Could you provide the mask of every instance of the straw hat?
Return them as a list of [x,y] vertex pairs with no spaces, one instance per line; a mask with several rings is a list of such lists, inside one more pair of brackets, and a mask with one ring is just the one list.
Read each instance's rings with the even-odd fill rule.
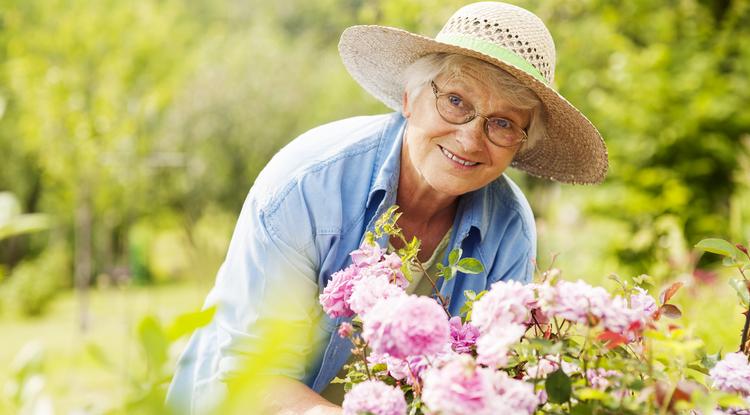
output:
[[600,133],[584,115],[552,88],[555,63],[555,49],[552,37],[544,24],[537,16],[522,8],[500,2],[482,2],[468,5],[460,9],[452,16],[434,39],[395,28],[374,25],[354,26],[344,30],[339,45],[339,51],[345,66],[352,76],[367,91],[394,110],[400,111],[404,87],[402,78],[405,68],[421,57],[433,53],[447,53],[460,54],[480,59],[502,68],[536,93],[543,103],[547,114],[547,137],[529,149],[520,149],[511,165],[533,175],[562,182],[583,184],[600,183],[604,178],[608,169],[607,151]]

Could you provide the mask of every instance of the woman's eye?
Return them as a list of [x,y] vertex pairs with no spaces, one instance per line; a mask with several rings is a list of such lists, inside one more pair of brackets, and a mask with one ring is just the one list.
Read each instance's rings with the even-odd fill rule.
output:
[[462,100],[459,96],[455,95],[448,95],[448,99],[450,103],[454,106],[458,107],[462,105]]
[[507,129],[511,128],[512,124],[512,122],[506,119],[502,118],[494,118],[490,120],[493,127],[501,129]]

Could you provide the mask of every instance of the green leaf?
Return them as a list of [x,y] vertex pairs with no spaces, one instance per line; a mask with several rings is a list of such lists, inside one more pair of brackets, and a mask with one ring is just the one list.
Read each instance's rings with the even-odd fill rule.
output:
[[577,391],[576,395],[579,400],[594,400],[603,401],[607,399],[609,395],[605,391],[597,389],[591,388],[583,388]]
[[139,322],[137,330],[140,343],[146,355],[146,359],[149,365],[149,373],[158,374],[162,366],[167,361],[167,350],[169,343],[166,335],[160,323],[153,316],[146,316]]
[[448,259],[450,267],[451,266],[455,265],[458,261],[462,254],[462,250],[461,248],[457,248],[450,251]]
[[401,268],[402,273],[407,280],[407,281],[411,283],[413,281],[413,277],[411,269],[408,262],[403,262]]
[[107,356],[102,347],[97,344],[93,343],[87,343],[86,350],[91,357],[99,364],[106,368],[114,368],[115,366],[112,362]]
[[484,268],[480,261],[474,258],[463,258],[458,262],[457,266],[457,270],[466,274],[478,274],[483,272]]
[[716,238],[709,238],[701,241],[694,246],[697,248],[702,249],[706,251],[721,255],[735,258],[738,252],[735,246],[731,243],[725,240]]
[[639,391],[643,390],[645,386],[645,382],[641,379],[637,378],[632,381],[627,385],[628,389],[635,391]]
[[387,365],[384,363],[379,363],[372,366],[371,371],[376,372],[382,372],[387,370]]
[[729,281],[730,286],[735,289],[742,305],[746,308],[750,305],[750,293],[746,283],[743,279],[739,278],[731,278]]
[[376,244],[375,240],[375,236],[372,232],[368,231],[365,235],[365,242],[369,245],[374,245]]
[[712,369],[718,362],[720,359],[721,361],[721,355],[719,351],[718,353],[714,354],[705,354],[702,356],[700,361],[703,366],[708,370]]
[[744,408],[747,406],[747,402],[738,395],[731,394],[727,394],[722,396],[718,398],[718,404],[723,407],[735,407]]
[[722,265],[725,267],[736,267],[739,265],[738,264],[737,260],[733,257],[724,256],[722,260]]
[[589,415],[594,414],[595,404],[591,402],[581,402],[571,408],[570,415]]
[[653,277],[650,276],[646,274],[642,274],[638,276],[633,278],[634,283],[639,286],[647,286],[651,287],[655,285],[655,281],[654,281]]
[[446,267],[441,271],[440,276],[441,276],[447,281],[451,280],[454,276],[455,275],[455,271],[454,267]]
[[171,341],[176,340],[181,337],[191,333],[195,330],[208,324],[212,319],[217,307],[213,306],[204,310],[182,314],[177,317],[168,328],[166,331],[167,338]]
[[545,384],[545,389],[548,395],[548,401],[555,403],[564,403],[570,400],[572,390],[571,379],[560,368],[547,377]]

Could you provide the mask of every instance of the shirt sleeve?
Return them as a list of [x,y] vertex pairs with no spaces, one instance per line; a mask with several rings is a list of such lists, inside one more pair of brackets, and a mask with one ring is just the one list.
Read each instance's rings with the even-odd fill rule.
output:
[[292,200],[274,206],[261,208],[251,194],[240,216],[226,259],[219,272],[216,284],[206,303],[218,306],[214,319],[218,349],[218,369],[216,379],[225,381],[243,373],[282,375],[297,379],[305,377],[305,369],[314,350],[316,333],[322,312],[318,299],[317,271],[318,267],[314,238],[307,212]]

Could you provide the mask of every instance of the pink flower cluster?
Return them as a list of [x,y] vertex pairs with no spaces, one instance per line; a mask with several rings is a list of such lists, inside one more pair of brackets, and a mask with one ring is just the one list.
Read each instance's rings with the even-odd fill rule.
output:
[[367,244],[363,244],[359,249],[354,251],[350,254],[353,263],[345,269],[332,274],[331,279],[319,297],[323,309],[331,318],[344,317],[350,317],[356,314],[364,315],[381,299],[405,294],[404,289],[408,285],[408,281],[401,271],[402,262],[397,254],[385,254],[380,247]]
[[471,321],[473,325],[477,327],[481,333],[486,333],[492,328],[506,324],[522,324],[528,321],[530,317],[530,311],[535,303],[534,292],[532,288],[517,281],[501,281],[493,284],[488,292],[473,304]]
[[382,299],[404,295],[405,291],[401,287],[389,282],[388,278],[381,274],[368,275],[355,281],[352,288],[352,293],[349,299],[349,304],[352,311],[361,316],[365,315],[374,307],[376,303]]
[[539,397],[534,391],[533,385],[519,380],[512,379],[504,372],[496,372],[496,390],[501,400],[500,409],[494,414],[531,414],[535,412],[537,408],[541,403]]
[[492,328],[489,332],[481,334],[477,341],[477,362],[493,368],[506,365],[508,353],[513,345],[519,342],[526,331],[526,326],[520,324],[508,323],[505,325],[501,325]]
[[447,349],[450,344],[450,326],[444,310],[438,303],[428,297],[402,295],[381,300],[363,317],[363,332],[362,336],[368,343],[374,353],[403,359],[411,356],[428,355],[434,355]]
[[[512,379],[501,368],[507,366],[512,348],[524,337],[531,326],[547,324],[551,319],[564,319],[584,325],[599,326],[635,341],[658,309],[655,300],[640,288],[627,299],[581,281],[525,285],[516,281],[496,282],[472,307],[470,320],[465,323],[458,316],[448,319],[442,306],[430,297],[407,295],[404,289],[409,284],[401,271],[402,262],[396,254],[387,254],[378,246],[365,245],[351,253],[352,265],[334,274],[319,299],[325,311],[331,318],[358,315],[362,321],[361,340],[356,347],[367,347],[368,367],[384,363],[392,380],[411,385],[413,393],[425,404],[425,414],[453,415],[464,414],[533,414],[546,400],[545,391],[536,392],[534,384],[525,380],[539,381],[560,368],[567,374],[578,373],[585,376],[590,386],[602,390],[610,389],[621,373],[599,369],[583,370],[558,356],[549,355],[526,367],[523,380]],[[345,414],[368,413],[378,415],[404,414],[407,408],[404,393],[379,381],[371,380],[356,385],[346,396],[343,407]],[[742,366],[737,358],[727,356],[726,363],[721,362],[710,372],[716,387],[750,395],[750,378],[750,366],[745,358]],[[341,337],[355,336],[353,325],[346,323],[338,329]]]
[[473,304],[471,322],[478,330],[480,334],[476,342],[477,352],[477,361],[490,367],[503,366],[507,361],[507,354],[511,346],[518,342],[526,331],[526,324],[530,319],[530,310],[536,306],[536,302],[533,287],[514,281],[507,282],[501,281],[493,284],[488,292]]
[[554,316],[569,320],[573,322],[584,324],[589,324],[593,318],[596,322],[603,317],[611,300],[609,293],[604,288],[598,287],[593,287],[583,281],[579,280],[575,282],[559,281],[555,286],[541,292],[542,297],[541,300],[542,310],[549,316]]
[[630,298],[630,305],[631,309],[635,310],[643,316],[650,318],[654,315],[658,309],[658,307],[653,297],[648,294],[645,290],[639,287],[634,288],[637,292],[636,294],[632,294]]
[[544,379],[551,373],[562,367],[563,372],[569,375],[571,375],[581,370],[577,365],[568,362],[564,360],[560,363],[560,355],[546,355],[548,356],[541,357],[536,365],[530,365],[525,368],[526,373],[523,379],[525,380],[530,379]]
[[380,381],[367,380],[354,386],[346,395],[342,407],[344,415],[358,415],[362,414],[383,415],[405,415],[407,410],[407,405],[403,394],[399,389],[387,385]]
[[355,265],[351,265],[345,269],[337,272],[333,274],[331,280],[324,289],[323,293],[318,297],[324,311],[332,318],[343,317],[352,317],[354,314],[349,305],[349,299],[352,293],[354,279],[359,278],[358,269]]
[[450,326],[451,346],[454,351],[458,353],[470,353],[472,348],[476,343],[479,333],[478,329],[470,323],[462,324],[460,316],[453,316],[449,321]]
[[429,357],[423,356],[410,356],[406,358],[395,358],[389,355],[381,355],[373,354],[368,357],[368,362],[375,364],[380,363],[386,364],[390,375],[397,380],[405,380],[407,384],[412,385],[421,382],[423,372],[430,367],[437,366],[451,359],[455,356],[455,351],[447,350]]
[[724,392],[737,393],[746,398],[750,397],[750,363],[748,363],[748,356],[738,352],[736,353],[729,353],[710,370],[709,374],[713,387]]
[[657,305],[653,298],[642,289],[636,287],[637,293],[630,296],[630,303],[621,296],[612,297],[603,287],[594,287],[580,280],[575,282],[561,281],[554,286],[538,286],[540,310],[549,318],[558,317],[582,324],[593,325],[601,324],[605,329],[628,337],[631,341],[636,339],[647,323],[652,320],[653,316],[657,309]]
[[479,366],[467,355],[456,355],[444,365],[428,369],[423,376],[424,382],[422,394],[422,399],[429,409],[429,413],[437,413],[443,415],[452,415],[469,414],[480,415],[503,414],[532,414],[540,403],[531,384],[509,378],[504,372],[499,372],[492,369]]
[[588,369],[586,372],[586,377],[588,381],[592,388],[597,389],[604,391],[605,390],[612,385],[615,379],[619,379],[622,375],[622,373],[614,370],[609,370],[601,368],[595,369]]

